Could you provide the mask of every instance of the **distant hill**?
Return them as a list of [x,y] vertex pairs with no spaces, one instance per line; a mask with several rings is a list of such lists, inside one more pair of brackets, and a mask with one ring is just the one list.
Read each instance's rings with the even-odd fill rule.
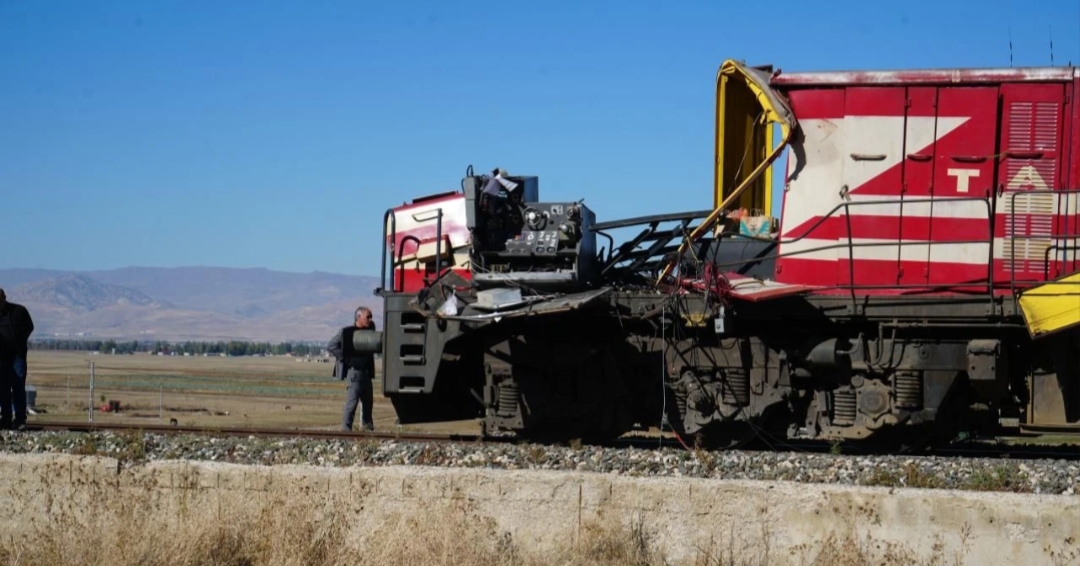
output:
[[26,302],[42,303],[65,308],[80,312],[87,312],[115,305],[154,306],[154,300],[138,290],[117,285],[103,284],[84,275],[64,275],[42,280],[25,283],[14,288],[10,293],[13,297],[17,296]]
[[10,300],[28,306],[37,328],[32,338],[67,337],[171,340],[323,341],[351,320],[353,309],[361,304],[371,307],[381,327],[381,299],[372,294],[378,278],[318,272],[304,274],[258,269],[199,267],[161,268],[129,267],[115,270],[81,272],[29,269],[0,269],[0,287],[5,289]]

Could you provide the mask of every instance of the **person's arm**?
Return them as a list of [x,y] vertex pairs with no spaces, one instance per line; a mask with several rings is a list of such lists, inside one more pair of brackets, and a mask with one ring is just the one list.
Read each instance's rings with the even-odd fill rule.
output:
[[34,326],[32,318],[28,310],[24,308],[24,312],[26,317],[27,328],[26,333],[26,338],[27,340],[34,330]]
[[340,361],[342,357],[342,331],[340,328],[327,345],[327,349],[330,354]]

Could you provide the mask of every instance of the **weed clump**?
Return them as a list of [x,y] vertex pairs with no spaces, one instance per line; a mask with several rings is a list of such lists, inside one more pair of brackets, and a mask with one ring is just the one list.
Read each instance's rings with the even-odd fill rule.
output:
[[899,469],[875,469],[871,475],[864,481],[865,485],[873,486],[890,487],[929,488],[930,489],[948,487],[947,483],[939,476],[926,472],[913,463],[909,463]]

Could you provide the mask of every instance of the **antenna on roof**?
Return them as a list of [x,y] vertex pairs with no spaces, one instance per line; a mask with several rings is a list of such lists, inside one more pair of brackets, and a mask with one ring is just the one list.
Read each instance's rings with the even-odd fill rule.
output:
[[1052,25],[1050,25],[1049,35],[1050,39],[1050,66],[1052,67],[1054,66],[1053,51],[1052,28]]
[[1008,30],[1009,57],[1010,67],[1014,66],[1013,65],[1013,49],[1011,37],[1011,25],[1007,28]]

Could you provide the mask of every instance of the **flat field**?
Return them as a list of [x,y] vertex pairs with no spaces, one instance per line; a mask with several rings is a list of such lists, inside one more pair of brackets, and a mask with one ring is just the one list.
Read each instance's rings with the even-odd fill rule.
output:
[[[284,357],[208,357],[158,356],[147,354],[123,355],[95,355],[85,352],[34,351],[28,355],[28,386],[36,387],[39,414],[30,416],[30,421],[89,421],[92,403],[94,423],[169,423],[175,418],[180,425],[235,427],[252,426],[309,429],[337,429],[340,424],[346,385],[332,376],[333,366],[328,359]],[[377,362],[377,377],[374,384],[374,419],[377,430],[397,429],[395,414],[389,400],[382,396],[380,388],[381,367]],[[401,426],[402,431],[478,433],[479,421],[469,421]],[[112,401],[119,402],[120,412],[102,411]],[[94,366],[93,390],[91,394],[91,362]]]

